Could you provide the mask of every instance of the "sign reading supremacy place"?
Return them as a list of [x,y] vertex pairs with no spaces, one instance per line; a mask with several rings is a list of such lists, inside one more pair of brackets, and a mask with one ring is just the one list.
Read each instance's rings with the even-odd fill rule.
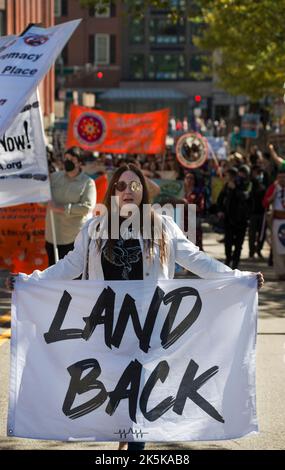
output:
[[17,114],[19,113],[39,83],[43,78],[61,51],[72,34],[79,24],[81,20],[74,20],[48,28],[44,28],[34,25],[29,28],[20,37],[10,36],[0,39],[0,138],[12,123]]
[[13,293],[10,392],[8,423],[8,435],[28,438],[66,440],[130,441],[137,440],[147,441],[212,440],[237,438],[257,430],[255,399],[255,360],[257,296],[255,275],[245,275],[240,278],[226,277],[213,280],[163,280],[156,283],[141,281],[25,281],[19,278]]

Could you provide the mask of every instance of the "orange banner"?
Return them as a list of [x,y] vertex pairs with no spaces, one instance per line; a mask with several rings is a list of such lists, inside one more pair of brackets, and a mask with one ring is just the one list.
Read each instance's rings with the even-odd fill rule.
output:
[[123,114],[101,111],[86,107],[72,105],[70,109],[70,115],[66,147],[78,146],[86,150],[114,153],[133,153],[156,154],[165,152],[165,143],[168,127],[169,109],[165,109],[153,112],[141,114]]
[[102,203],[103,201],[108,188],[108,180],[107,175],[102,175],[100,176],[94,180],[96,187],[96,203]]
[[38,269],[42,270],[48,267],[48,262],[45,247],[45,239],[44,235],[45,229],[45,218],[46,208],[37,204],[27,204],[4,208],[0,208],[0,269],[6,269],[12,272],[23,272],[30,274],[33,270]]

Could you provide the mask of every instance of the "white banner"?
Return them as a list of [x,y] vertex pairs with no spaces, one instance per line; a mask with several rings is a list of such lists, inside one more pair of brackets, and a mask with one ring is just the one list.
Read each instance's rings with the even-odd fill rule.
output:
[[276,253],[279,255],[285,255],[285,219],[274,219],[272,229],[273,241],[275,245],[276,249]]
[[0,54],[9,46],[13,45],[16,41],[18,37],[19,36],[14,35],[11,35],[7,36],[1,36],[0,39]]
[[39,83],[47,72],[78,25],[81,20],[75,20],[69,22],[60,24],[56,26],[48,28],[33,26],[26,31],[23,36],[3,38],[0,44],[0,138],[12,123],[14,119],[24,106]]
[[11,206],[24,203],[37,202],[42,202],[51,199],[46,152],[46,145],[38,93],[34,93],[13,122],[10,127],[0,139],[0,207]]
[[13,295],[10,391],[8,423],[8,435],[36,439],[116,441],[175,441],[233,439],[257,431],[255,399],[255,360],[257,296],[255,274],[240,278],[221,280],[179,280],[159,281],[155,287],[152,282],[127,281],[17,281]]

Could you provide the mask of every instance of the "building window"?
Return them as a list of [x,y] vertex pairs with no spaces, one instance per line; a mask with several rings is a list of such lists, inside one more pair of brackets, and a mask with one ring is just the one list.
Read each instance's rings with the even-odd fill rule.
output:
[[145,23],[144,19],[142,19],[134,18],[130,25],[129,32],[129,40],[130,44],[143,44],[145,41]]
[[111,11],[110,4],[109,6],[105,6],[101,8],[100,7],[100,6],[97,7],[95,13],[96,18],[110,18],[111,14],[110,16]]
[[54,5],[54,13],[55,17],[66,16],[68,16],[68,0],[55,0]]
[[204,68],[208,62],[208,55],[204,53],[195,53],[190,56],[189,73],[189,78],[194,81],[203,80],[207,81],[211,80],[211,78],[208,74],[207,77],[204,72]]
[[177,23],[173,23],[172,19],[166,18],[156,18],[150,20],[150,35],[149,39],[151,44],[162,45],[168,45],[175,44],[173,45],[181,44],[185,44],[185,37],[186,31],[184,18],[180,18]]
[[[100,35],[89,35],[88,58],[89,63],[94,64],[107,65],[112,64],[116,64],[116,35],[98,34]],[[109,47],[109,51],[105,49]],[[99,38],[96,39],[96,36],[99,36]],[[103,35],[103,39],[101,38]]]
[[67,65],[68,63],[68,42],[65,47],[62,50],[61,54],[62,60],[64,65]]
[[145,66],[145,58],[144,54],[133,54],[130,58],[129,68],[130,70],[130,79],[137,80],[141,80],[145,78],[145,72],[144,74]]
[[205,27],[205,23],[199,22],[201,23],[190,23],[190,34],[191,32],[190,39],[190,44],[193,45],[194,45],[194,39],[195,37],[200,38],[202,35],[204,31]]
[[95,37],[95,64],[98,65],[109,65],[110,61],[110,35],[106,34],[96,34]]
[[164,3],[166,4],[164,5],[152,6],[150,11],[154,14],[167,13],[172,10],[175,9],[181,10],[180,13],[185,12],[186,6],[186,0],[168,0],[170,1]]
[[55,17],[60,17],[61,15],[61,0],[55,0],[54,5],[54,13]]
[[100,10],[100,6],[98,3],[96,9],[94,6],[90,6],[89,9],[89,15],[90,17],[103,18],[116,17],[116,5],[115,0],[112,0],[109,4],[109,6],[104,4]]
[[181,80],[186,78],[185,67],[185,58],[183,54],[158,54],[149,56],[148,73],[148,79],[167,80]]
[[110,16],[110,1],[108,6],[107,4],[106,6],[106,2],[97,2],[96,8],[95,11],[95,17],[98,18],[109,18]]
[[186,5],[186,0],[170,0],[171,6],[172,7],[180,8],[181,9],[185,9]]
[[0,10],[0,36],[2,36],[6,34],[6,14],[5,10]]

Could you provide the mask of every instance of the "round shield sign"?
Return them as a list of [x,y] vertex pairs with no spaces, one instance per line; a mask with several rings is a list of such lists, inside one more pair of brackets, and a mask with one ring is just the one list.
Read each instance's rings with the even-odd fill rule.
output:
[[177,159],[181,165],[187,168],[192,168],[192,169],[200,167],[206,160],[208,156],[208,144],[205,138],[199,134],[194,132],[190,132],[181,136],[178,140],[176,146],[176,155]]

